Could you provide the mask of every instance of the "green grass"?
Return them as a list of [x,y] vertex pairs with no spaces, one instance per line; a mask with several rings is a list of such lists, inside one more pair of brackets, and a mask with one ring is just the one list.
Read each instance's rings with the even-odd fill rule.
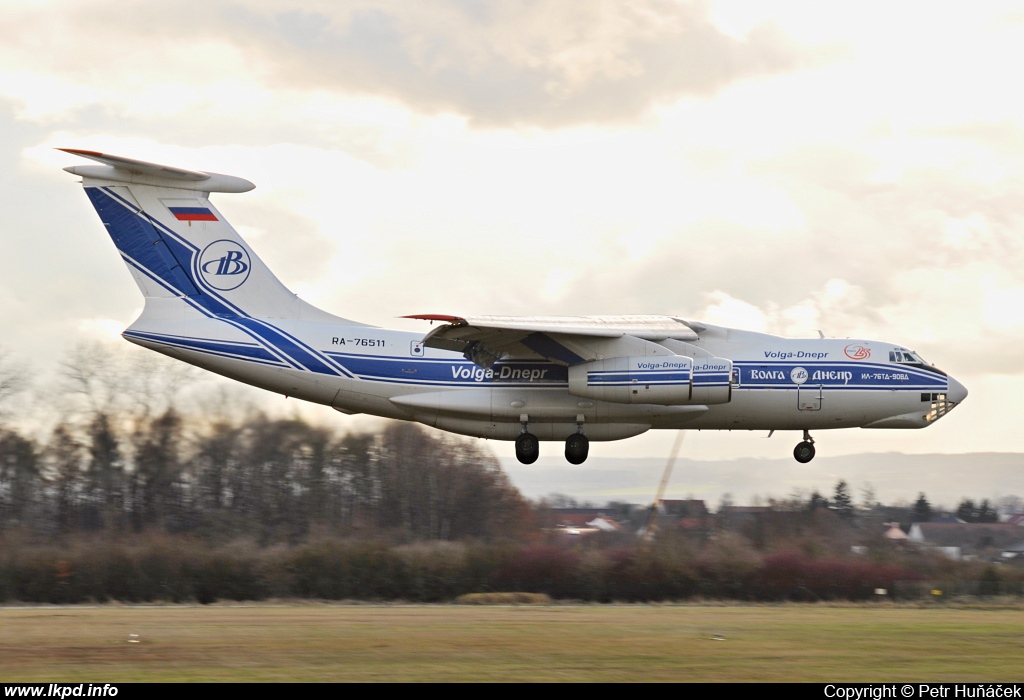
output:
[[[788,605],[770,606],[388,606],[295,604],[275,606],[0,608],[0,681],[106,682],[129,681],[857,681],[1021,681],[1024,673],[1024,608]],[[139,643],[129,643],[129,634],[137,634]]]

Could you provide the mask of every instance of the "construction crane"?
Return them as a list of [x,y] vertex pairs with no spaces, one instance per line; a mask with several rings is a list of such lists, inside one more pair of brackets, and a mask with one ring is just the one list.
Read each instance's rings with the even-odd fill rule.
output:
[[653,503],[651,507],[647,525],[643,533],[642,542],[645,546],[653,540],[653,525],[666,489],[677,457],[680,450],[684,435],[684,431],[680,430],[677,434],[667,463]]

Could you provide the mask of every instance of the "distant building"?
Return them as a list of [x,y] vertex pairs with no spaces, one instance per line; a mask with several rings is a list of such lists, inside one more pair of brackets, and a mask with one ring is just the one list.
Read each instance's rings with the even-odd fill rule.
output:
[[888,528],[882,535],[887,539],[900,541],[908,539],[908,535],[901,528],[897,522],[892,522],[883,524]]
[[660,503],[660,511],[664,514],[681,518],[704,518],[708,516],[709,512],[704,501],[697,499],[663,499]]
[[936,549],[954,559],[970,558],[999,551],[1004,551],[1020,540],[1021,531],[1019,527],[1005,523],[913,523],[907,539],[917,544]]
[[546,524],[542,530],[562,536],[574,537],[592,535],[604,532],[618,532],[624,529],[622,524],[606,514],[607,508],[591,508],[576,507],[572,508],[547,508],[544,517]]
[[1024,563],[1024,540],[1008,547],[1004,548],[1000,554],[1001,559],[1004,561],[1017,563],[1018,562]]
[[760,516],[771,513],[771,507],[767,506],[723,506],[716,515],[720,520],[724,520],[734,524],[747,521],[754,520]]
[[552,524],[557,527],[587,527],[587,523],[598,517],[604,517],[608,509],[600,508],[551,508],[546,510],[550,517]]
[[606,532],[619,532],[624,529],[622,525],[615,520],[606,516],[600,516],[586,523],[588,527],[596,528],[598,530]]

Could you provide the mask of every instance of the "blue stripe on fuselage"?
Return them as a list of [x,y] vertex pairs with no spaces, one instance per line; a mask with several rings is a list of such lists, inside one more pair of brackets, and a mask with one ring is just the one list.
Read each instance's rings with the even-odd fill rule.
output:
[[566,367],[542,361],[498,362],[490,369],[485,369],[465,360],[367,355],[344,353],[327,353],[330,357],[354,374],[363,379],[392,383],[425,384],[459,386],[482,384],[549,386],[564,386],[568,379],[568,371]]
[[261,346],[256,344],[198,338],[140,331],[130,329],[121,334],[127,337],[140,339],[184,349],[191,350],[237,359],[256,361],[266,364],[272,364],[278,366],[286,366],[285,363]]
[[882,389],[905,389],[909,390],[942,389],[947,388],[947,378],[942,375],[914,368],[892,364],[853,362],[811,362],[785,361],[781,362],[737,361],[733,366],[741,373],[738,388],[746,389],[769,388],[795,388],[791,372],[799,366],[807,371],[806,385],[821,386],[828,389],[857,389],[861,390]]

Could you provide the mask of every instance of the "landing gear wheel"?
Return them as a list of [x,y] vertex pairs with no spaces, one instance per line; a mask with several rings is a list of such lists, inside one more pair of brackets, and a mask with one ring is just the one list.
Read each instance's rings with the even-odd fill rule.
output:
[[539,439],[531,433],[525,432],[519,435],[515,441],[516,458],[523,464],[531,464],[535,462],[539,455]]
[[565,457],[568,462],[575,465],[581,464],[587,459],[589,452],[589,440],[583,433],[575,433],[566,438],[565,449]]
[[794,457],[798,463],[808,463],[815,457],[815,448],[812,442],[804,441],[797,444],[793,452]]

